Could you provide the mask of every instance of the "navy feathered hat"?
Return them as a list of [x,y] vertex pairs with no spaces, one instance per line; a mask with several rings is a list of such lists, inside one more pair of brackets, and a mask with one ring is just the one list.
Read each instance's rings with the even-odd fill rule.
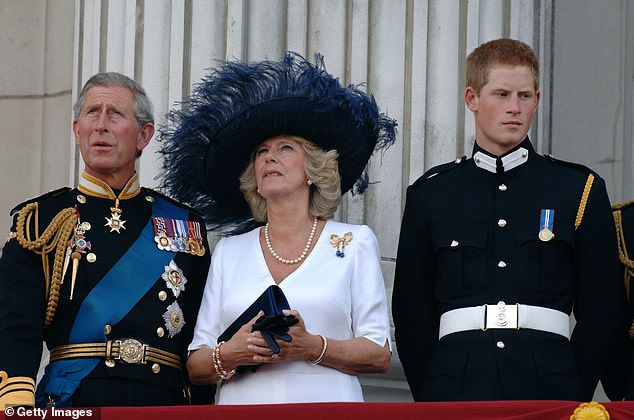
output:
[[239,187],[239,177],[250,161],[253,151],[257,145],[269,138],[284,134],[302,137],[327,150],[337,149],[342,194],[352,189],[352,193],[362,193],[369,184],[365,167],[373,151],[388,148],[395,140],[396,122],[380,113],[374,98],[353,85],[341,86],[338,80],[326,72],[322,57],[318,56],[315,66],[296,53],[288,52],[281,61],[243,62],[223,62],[198,84],[191,95],[167,115],[167,125],[161,129],[160,137],[164,171],[161,186],[173,197],[190,205],[202,213],[210,230],[218,230],[226,234],[242,233],[258,226]]

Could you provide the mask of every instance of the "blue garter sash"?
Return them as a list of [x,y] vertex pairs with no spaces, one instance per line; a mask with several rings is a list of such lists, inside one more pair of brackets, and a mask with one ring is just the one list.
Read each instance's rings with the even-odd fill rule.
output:
[[[187,219],[188,211],[175,205],[160,197],[156,197],[152,207],[152,215],[138,238],[110,270],[91,291],[81,305],[70,334],[69,344],[92,342],[107,342],[102,326],[107,324],[115,325],[127,314],[155,283],[164,271],[164,267],[175,257],[175,252],[158,250],[154,238],[153,218],[159,216],[180,219]],[[38,387],[36,395],[36,406],[45,407],[48,402],[48,396],[54,397],[56,407],[71,407],[71,397],[84,377],[88,375],[97,365],[101,358],[78,358],[60,360],[50,363],[46,368],[44,376]],[[118,293],[125,289],[125,293]]]

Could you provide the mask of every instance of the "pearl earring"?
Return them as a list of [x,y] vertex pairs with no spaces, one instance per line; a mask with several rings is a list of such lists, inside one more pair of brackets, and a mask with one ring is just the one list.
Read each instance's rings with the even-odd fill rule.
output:
[[313,183],[309,178],[307,181],[307,185],[309,185],[309,186],[313,184]]

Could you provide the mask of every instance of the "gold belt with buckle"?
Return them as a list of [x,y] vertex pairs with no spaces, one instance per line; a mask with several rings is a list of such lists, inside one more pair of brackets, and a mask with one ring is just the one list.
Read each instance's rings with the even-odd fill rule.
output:
[[120,361],[129,364],[145,364],[149,362],[157,363],[174,368],[181,369],[181,356],[146,345],[135,339],[124,339],[122,340],[109,340],[104,343],[89,343],[69,344],[58,346],[52,349],[50,353],[50,362],[64,359],[96,357],[105,358],[107,366],[114,366],[114,361]]

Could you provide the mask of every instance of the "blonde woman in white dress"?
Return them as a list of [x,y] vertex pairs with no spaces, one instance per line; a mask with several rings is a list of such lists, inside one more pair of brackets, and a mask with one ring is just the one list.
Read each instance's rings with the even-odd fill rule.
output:
[[[369,227],[338,222],[331,220],[343,194],[351,189],[361,193],[367,186],[366,164],[375,149],[388,147],[394,140],[396,122],[379,113],[373,98],[351,86],[343,87],[323,69],[323,61],[315,65],[290,52],[281,62],[228,63],[205,79],[183,109],[172,113],[173,131],[163,133],[167,172],[163,184],[178,198],[191,203],[203,213],[211,229],[229,235],[220,240],[215,249],[187,365],[191,382],[199,384],[218,383],[217,404],[252,404],[337,401],[364,401],[357,374],[387,372],[390,362],[389,318],[378,245],[374,234]],[[290,343],[278,339],[279,353],[274,353],[258,331],[252,333],[252,325],[263,312],[244,324],[230,339],[218,342],[218,337],[271,284],[281,288],[298,323],[289,328]],[[191,178],[199,180],[201,184],[183,188]]]

